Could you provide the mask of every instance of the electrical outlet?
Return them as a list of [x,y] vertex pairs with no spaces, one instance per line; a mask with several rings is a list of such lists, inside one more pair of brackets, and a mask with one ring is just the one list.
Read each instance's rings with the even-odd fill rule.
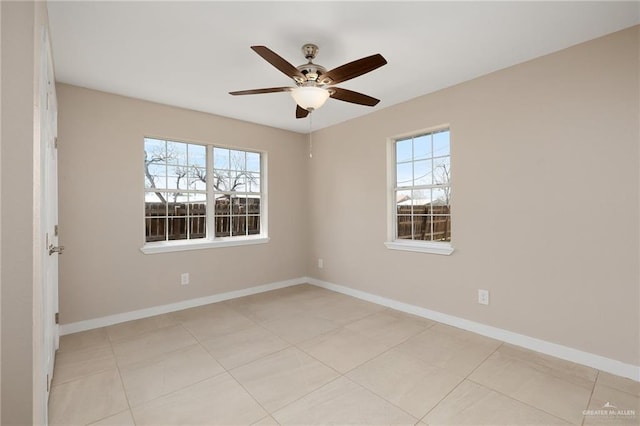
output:
[[189,284],[189,273],[182,273],[181,276],[181,285],[185,285]]
[[324,262],[322,258],[319,258],[318,261],[318,267],[319,269],[323,269],[324,265]]
[[484,289],[478,289],[478,303],[481,304],[485,305],[489,305],[489,291]]

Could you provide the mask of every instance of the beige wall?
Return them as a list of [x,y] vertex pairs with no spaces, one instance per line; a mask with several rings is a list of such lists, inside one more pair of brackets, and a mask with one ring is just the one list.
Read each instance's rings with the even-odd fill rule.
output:
[[[309,181],[311,234],[308,272],[313,277],[640,366],[639,254],[639,33],[636,27],[427,95],[315,133]],[[386,236],[386,137],[448,123],[451,127],[453,239],[455,250],[451,257],[389,250],[383,246]],[[491,304],[485,307],[476,303],[478,287],[491,291]],[[316,267],[317,257],[324,259],[324,270]]]
[[[67,248],[60,258],[60,317],[63,324],[146,308],[304,276],[306,272],[307,246],[307,159],[303,135],[225,118],[60,84],[57,88],[59,105],[59,179],[60,243]],[[144,239],[144,211],[143,136],[218,144],[267,151],[268,161],[268,209],[270,242],[266,244],[147,255],[140,252]],[[181,272],[189,272],[191,284],[180,286]]]
[[39,194],[39,168],[34,166],[39,164],[38,118],[34,111],[38,105],[41,41],[42,27],[47,28],[47,14],[45,2],[1,2],[1,83],[2,89],[0,174],[2,239],[0,251],[1,274],[1,327],[2,335],[1,356],[2,396],[0,425],[11,425],[41,423],[43,418],[45,374],[42,367],[42,340],[40,286],[40,238],[38,225],[40,213]]
[[[60,260],[60,311],[63,324],[135,310],[307,275],[313,277],[640,366],[639,213],[640,191],[638,27],[630,29],[470,81],[315,133],[313,159],[308,160],[304,136],[243,122],[59,84],[60,242],[68,248]],[[229,145],[269,151],[269,223],[271,243],[264,245],[149,255],[142,254],[142,137],[146,135]],[[445,256],[386,250],[386,146],[388,137],[443,124],[451,125],[453,176],[453,242],[455,253]],[[491,305],[482,307],[476,303],[478,287],[491,291]],[[179,284],[180,272],[190,272],[192,283],[184,287]],[[324,269],[317,269],[317,258],[324,258]]]

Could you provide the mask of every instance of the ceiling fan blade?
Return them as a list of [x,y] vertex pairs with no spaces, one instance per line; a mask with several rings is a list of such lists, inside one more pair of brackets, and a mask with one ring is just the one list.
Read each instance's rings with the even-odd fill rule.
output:
[[320,79],[323,84],[337,84],[364,74],[374,70],[386,64],[387,62],[383,56],[379,54],[375,54],[368,57],[362,58],[333,69],[322,75]]
[[352,103],[368,106],[375,106],[380,100],[361,93],[341,88],[334,87],[329,89],[330,93],[331,91],[330,97],[339,100]]
[[298,119],[307,117],[309,113],[309,111],[297,105],[296,108],[296,118],[298,118]]
[[252,49],[264,59],[276,68],[291,78],[298,77],[304,81],[306,79],[304,75],[297,68],[274,52],[265,46],[251,46],[251,50]]
[[291,91],[293,88],[291,87],[276,87],[272,88],[255,89],[229,92],[229,94],[234,95],[241,95],[260,94]]

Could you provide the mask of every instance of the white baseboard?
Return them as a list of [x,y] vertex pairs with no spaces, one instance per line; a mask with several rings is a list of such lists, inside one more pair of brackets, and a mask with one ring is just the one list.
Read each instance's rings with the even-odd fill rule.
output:
[[60,335],[64,335],[98,328],[133,320],[139,319],[195,307],[241,297],[292,286],[300,284],[307,283],[306,278],[303,277],[284,281],[275,282],[234,291],[198,298],[186,300],[174,303],[133,311],[87,320],[60,325]]
[[60,335],[70,334],[162,314],[232,299],[306,283],[361,299],[397,310],[429,319],[479,334],[488,337],[538,352],[587,366],[616,375],[629,378],[640,382],[640,366],[624,363],[620,361],[502,329],[387,298],[358,290],[309,277],[303,277],[294,279],[266,284],[235,291],[228,292],[114,315],[60,325]]
[[528,349],[555,357],[587,366],[616,375],[640,381],[640,366],[624,363],[620,361],[561,345],[465,319],[394,300],[358,290],[309,277],[302,281],[324,288],[374,303],[466,330],[488,337]]

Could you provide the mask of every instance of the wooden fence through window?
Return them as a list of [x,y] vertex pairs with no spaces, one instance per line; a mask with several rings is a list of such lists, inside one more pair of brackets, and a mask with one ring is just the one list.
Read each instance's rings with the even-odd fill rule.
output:
[[[146,242],[188,239],[201,239],[206,237],[207,230],[206,203],[176,203],[146,202],[145,207],[145,230]],[[234,235],[252,235],[260,233],[260,200],[251,198],[236,198],[232,204],[227,198],[216,200],[214,221],[216,237],[224,237]]]
[[414,240],[440,241],[450,241],[451,237],[451,225],[450,206],[446,205],[401,205],[397,207],[397,239],[412,239],[412,234]]

